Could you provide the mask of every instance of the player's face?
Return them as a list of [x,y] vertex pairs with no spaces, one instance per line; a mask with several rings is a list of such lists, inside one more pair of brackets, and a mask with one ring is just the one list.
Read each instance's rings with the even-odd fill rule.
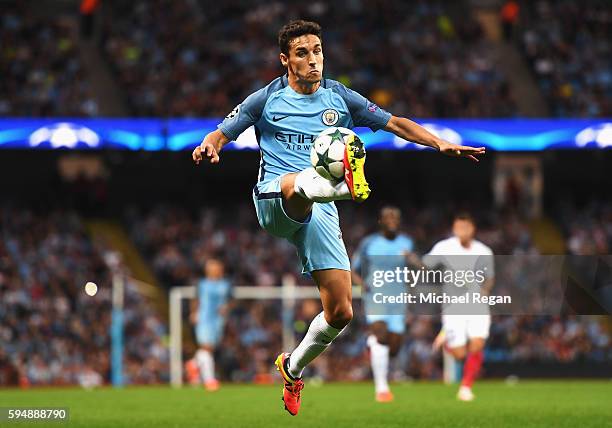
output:
[[474,238],[475,230],[475,226],[471,221],[462,219],[456,219],[453,224],[453,234],[459,239],[461,243],[467,244]]
[[289,55],[281,53],[280,56],[281,63],[288,69],[288,73],[295,76],[298,82],[312,85],[321,81],[323,69],[323,55],[321,41],[316,35],[304,35],[291,40],[289,47]]
[[401,215],[399,210],[395,209],[384,209],[381,213],[379,221],[383,233],[396,234],[399,229],[401,220]]
[[213,280],[220,279],[224,276],[224,268],[223,264],[219,261],[214,259],[208,259],[205,264],[205,272],[206,278]]

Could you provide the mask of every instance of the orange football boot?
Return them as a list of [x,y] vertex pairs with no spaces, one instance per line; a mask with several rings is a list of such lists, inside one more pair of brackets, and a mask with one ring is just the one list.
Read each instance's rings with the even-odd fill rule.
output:
[[285,366],[290,354],[288,353],[281,353],[276,359],[275,364],[282,377],[284,382],[283,395],[282,400],[285,405],[285,409],[293,416],[297,415],[298,412],[301,405],[301,391],[304,386],[302,379],[293,379],[288,373]]
[[220,382],[216,379],[211,379],[207,381],[204,384],[205,389],[210,392],[214,392],[220,389]]
[[393,395],[390,391],[385,391],[387,392],[382,392],[376,393],[376,401],[381,403],[386,402],[390,402],[394,400],[394,396]]

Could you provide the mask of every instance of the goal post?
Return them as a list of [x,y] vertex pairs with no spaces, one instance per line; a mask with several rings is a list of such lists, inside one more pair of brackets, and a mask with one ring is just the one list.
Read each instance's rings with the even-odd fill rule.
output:
[[[318,288],[311,286],[296,286],[293,276],[288,275],[283,278],[282,286],[278,287],[274,286],[238,286],[232,287],[232,299],[257,300],[267,300],[276,299],[281,300],[282,339],[283,349],[292,349],[295,345],[293,325],[295,308],[298,300],[320,298]],[[173,387],[180,387],[183,383],[183,353],[182,346],[183,324],[182,302],[186,299],[191,300],[197,297],[197,286],[181,286],[172,288],[169,293],[170,361],[170,382]],[[352,293],[353,299],[361,298],[361,286],[353,286]]]

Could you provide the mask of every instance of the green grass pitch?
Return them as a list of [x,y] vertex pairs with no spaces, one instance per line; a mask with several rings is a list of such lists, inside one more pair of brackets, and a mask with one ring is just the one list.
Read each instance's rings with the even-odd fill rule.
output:
[[464,403],[454,400],[456,388],[434,383],[401,384],[392,386],[396,399],[391,403],[376,403],[373,399],[373,386],[367,383],[307,385],[303,392],[303,404],[299,415],[293,418],[284,410],[280,398],[281,386],[225,385],[218,392],[210,393],[198,388],[173,389],[169,387],[134,387],[117,390],[106,388],[90,391],[71,389],[0,390],[0,407],[21,406],[60,406],[69,408],[71,420],[67,423],[0,423],[4,427],[42,426],[159,428],[186,427],[271,427],[276,426],[311,427],[416,427],[491,428],[514,427],[597,428],[612,427],[612,381],[522,381],[512,387],[499,381],[479,382],[474,388],[477,398],[474,402]]

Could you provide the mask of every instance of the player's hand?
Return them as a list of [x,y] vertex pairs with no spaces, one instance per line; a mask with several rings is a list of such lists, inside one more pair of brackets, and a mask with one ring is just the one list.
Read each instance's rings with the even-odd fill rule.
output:
[[197,324],[198,320],[198,312],[196,311],[194,311],[190,313],[190,317],[189,318],[191,323],[193,324]]
[[440,152],[448,156],[457,157],[466,157],[476,162],[479,162],[478,156],[485,154],[485,147],[477,147],[464,146],[450,143],[442,140],[438,143]]
[[211,164],[219,163],[219,157],[216,149],[213,144],[205,141],[198,146],[193,150],[192,156],[193,160],[197,166],[204,158],[208,159]]
[[432,345],[432,351],[437,352],[441,349],[445,342],[446,337],[445,336],[445,332],[442,330],[436,337]]

